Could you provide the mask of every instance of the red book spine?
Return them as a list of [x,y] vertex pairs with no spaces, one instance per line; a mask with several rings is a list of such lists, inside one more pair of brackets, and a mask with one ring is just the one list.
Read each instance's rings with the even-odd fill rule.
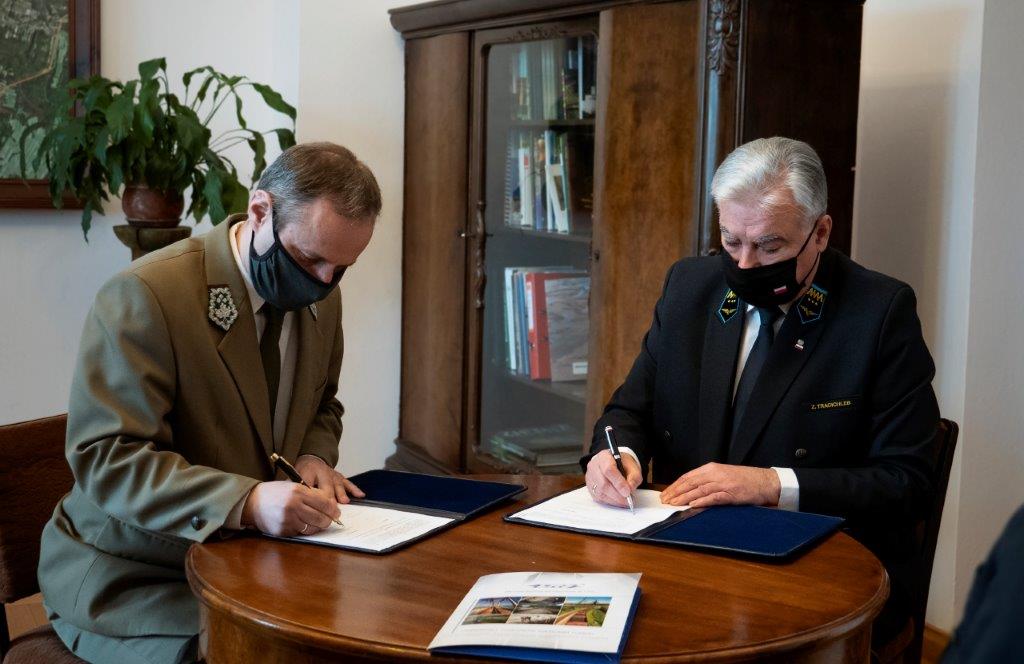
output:
[[530,355],[530,375],[533,380],[551,379],[550,364],[550,348],[548,338],[548,326],[546,300],[544,293],[544,282],[550,275],[545,273],[536,272],[525,274],[529,323],[528,328],[528,335]]

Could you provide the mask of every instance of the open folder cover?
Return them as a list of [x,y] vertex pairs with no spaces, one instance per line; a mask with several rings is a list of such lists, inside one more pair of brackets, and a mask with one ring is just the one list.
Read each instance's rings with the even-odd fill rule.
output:
[[351,503],[340,505],[342,526],[333,525],[318,533],[285,538],[320,545],[379,554],[388,553],[463,522],[524,491],[524,485],[384,470],[373,470],[348,478],[365,493],[365,498],[353,498]]
[[453,654],[530,661],[561,662],[618,662],[622,654],[640,597],[639,581],[641,573],[576,573],[518,572],[482,576],[471,588],[428,647],[432,654]]
[[753,506],[721,506],[699,509],[661,505],[658,491],[640,490],[635,492],[636,513],[631,515],[630,510],[597,503],[589,495],[584,486],[558,495],[506,516],[505,521],[632,540],[773,559],[785,559],[805,550],[839,528],[844,520],[838,517]]

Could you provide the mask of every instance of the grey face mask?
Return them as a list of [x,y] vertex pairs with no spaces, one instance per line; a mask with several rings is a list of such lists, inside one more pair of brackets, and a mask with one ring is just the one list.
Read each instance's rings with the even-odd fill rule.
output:
[[273,306],[286,311],[297,311],[325,298],[335,289],[346,269],[344,266],[338,269],[330,283],[324,283],[303,269],[288,252],[281,242],[273,218],[270,221],[275,242],[262,256],[256,253],[254,232],[249,253],[250,278],[257,293]]

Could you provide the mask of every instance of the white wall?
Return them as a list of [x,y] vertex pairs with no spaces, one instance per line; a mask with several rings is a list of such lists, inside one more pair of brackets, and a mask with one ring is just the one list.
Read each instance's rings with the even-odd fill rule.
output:
[[[943,417],[963,422],[975,148],[983,0],[902,0],[898,2],[867,1],[864,11],[853,243],[853,257],[864,265],[904,280],[915,289],[925,337],[938,369],[934,383]],[[953,588],[959,466],[957,462],[951,477],[929,603],[929,621],[945,630],[953,626]]]
[[1024,349],[1020,346],[1024,335],[1024,269],[1018,240],[1024,227],[1019,214],[1024,208],[1024,124],[1024,47],[1019,37],[1024,24],[1024,4],[1016,0],[988,0],[985,7],[970,278],[970,303],[964,424],[965,443],[962,467],[956,557],[955,587],[957,610],[961,611],[978,563],[982,561],[1010,516],[1024,501]]
[[369,248],[342,280],[346,350],[339,395],[346,408],[339,467],[347,474],[382,467],[385,457],[393,452],[398,429],[401,321],[401,243],[404,130],[404,42],[390,25],[386,8],[408,3],[394,0],[368,0],[340,3],[335,0],[306,0],[301,3],[298,140],[332,140],[351,148],[375,173],[383,194],[383,210]]
[[[102,74],[114,78],[135,77],[140,60],[167,56],[172,81],[179,89],[181,72],[206,63],[228,74],[243,74],[273,87],[299,109],[298,140],[332,140],[348,145],[375,170],[384,193],[384,215],[368,251],[343,282],[347,340],[341,397],[347,400],[341,469],[349,473],[380,465],[392,449],[397,426],[400,289],[403,84],[402,42],[390,27],[384,4],[373,0],[295,3],[290,0],[175,0],[103,0],[101,34]],[[81,326],[96,291],[104,281],[129,263],[129,251],[114,238],[110,227],[123,222],[119,201],[113,201],[104,217],[95,217],[89,243],[83,242],[76,212],[0,210],[0,309],[4,328],[0,351],[0,422],[11,422],[65,411]],[[268,128],[280,126],[283,118],[254,99],[247,100],[249,126]],[[251,155],[241,148],[230,153],[246,179],[251,171]],[[269,141],[268,160],[279,154],[275,140]],[[233,115],[229,112],[215,128],[229,126]],[[210,229],[208,220],[193,232],[197,235]]]

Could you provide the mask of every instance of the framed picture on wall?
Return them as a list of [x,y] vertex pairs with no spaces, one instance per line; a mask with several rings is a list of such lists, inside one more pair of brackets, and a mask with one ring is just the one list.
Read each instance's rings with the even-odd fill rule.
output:
[[[46,124],[67,98],[67,85],[70,78],[85,77],[99,73],[99,0],[0,0],[0,208],[53,208],[44,168],[22,175],[20,163],[20,138],[25,128],[41,121]],[[30,156],[42,138],[42,132],[35,132],[26,143],[25,153]],[[66,207],[80,207],[72,196],[66,195],[63,202]]]

